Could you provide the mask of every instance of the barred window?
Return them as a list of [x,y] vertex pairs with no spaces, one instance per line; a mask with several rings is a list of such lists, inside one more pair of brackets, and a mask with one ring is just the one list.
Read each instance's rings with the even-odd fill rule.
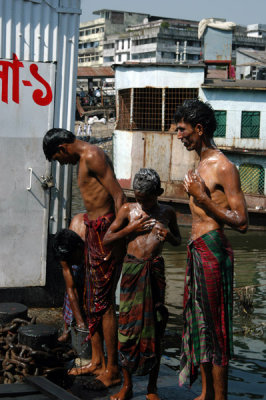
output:
[[117,129],[130,129],[130,89],[124,89],[119,91],[119,101],[118,105],[119,109],[119,117],[117,125]]
[[134,91],[133,120],[132,129],[139,130],[151,130],[160,131],[162,124],[162,93],[161,89],[155,88],[147,88],[143,89],[137,88]]
[[216,129],[214,133],[214,137],[225,137],[226,135],[226,111],[215,111],[215,116],[217,124],[217,125]]
[[260,112],[255,112],[243,111],[242,113],[241,128],[241,138],[259,138],[260,126]]
[[254,164],[242,164],[239,168],[241,187],[244,193],[253,194],[264,194],[264,190],[265,174],[264,168],[262,166]]
[[118,108],[118,120],[117,129],[135,130],[158,131],[168,131],[173,120],[173,117],[177,106],[183,104],[184,100],[196,98],[198,97],[198,89],[176,88],[164,88],[166,89],[146,87],[148,88],[142,88],[126,89],[120,90],[118,94],[119,98]]

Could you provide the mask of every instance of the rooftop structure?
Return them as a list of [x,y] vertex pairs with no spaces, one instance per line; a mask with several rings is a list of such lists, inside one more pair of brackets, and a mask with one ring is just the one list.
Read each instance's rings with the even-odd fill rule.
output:
[[[161,62],[170,63],[181,62],[197,63],[202,59],[203,45],[203,38],[198,39],[198,29],[199,21],[174,18],[168,18],[147,14],[113,10],[109,9],[102,9],[93,12],[100,18],[80,24],[79,51],[79,66],[88,66],[111,65],[114,63],[122,63],[126,61]],[[257,25],[259,24],[246,27],[237,25],[234,30],[232,36],[232,50],[230,53],[234,62],[236,55],[236,50],[238,47],[245,48],[252,48],[255,50],[265,50],[266,46],[266,30],[264,30],[265,25]]]
[[266,51],[259,51],[252,49],[246,49],[238,48],[236,56],[236,79],[262,80],[266,80]]
[[113,143],[114,153],[114,164],[116,175],[123,189],[131,190],[132,178],[138,169],[142,167],[155,168],[161,177],[162,185],[165,191],[160,199],[184,206],[188,201],[187,196],[184,192],[182,182],[188,169],[195,168],[198,162],[197,155],[186,151],[178,139],[172,121],[177,106],[183,103],[185,99],[199,98],[210,103],[215,111],[217,126],[214,136],[215,142],[239,168],[242,188],[245,194],[250,213],[266,213],[266,113],[264,105],[266,101],[266,81],[236,81],[228,79],[217,80],[206,79],[206,64],[138,63],[119,64],[114,66],[116,73],[117,107],[117,120]]

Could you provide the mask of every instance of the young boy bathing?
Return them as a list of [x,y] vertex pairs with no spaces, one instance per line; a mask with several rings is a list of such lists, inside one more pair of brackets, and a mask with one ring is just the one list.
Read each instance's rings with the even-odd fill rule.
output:
[[120,313],[119,317],[118,346],[124,381],[121,390],[116,394],[110,397],[111,400],[126,400],[132,398],[132,373],[143,375],[149,374],[146,400],[159,400],[157,393],[157,381],[160,363],[160,343],[163,336],[168,316],[168,311],[164,305],[165,289],[164,259],[160,256],[165,240],[177,247],[181,241],[180,234],[174,209],[167,205],[158,204],[157,197],[163,193],[159,175],[152,169],[141,168],[134,178],[133,186],[136,202],[124,204],[120,209],[115,219],[109,228],[104,238],[103,244],[107,245],[122,238],[127,237],[127,254],[124,260],[120,293]]
[[77,214],[72,220],[69,229],[63,229],[56,233],[53,243],[53,247],[56,257],[61,264],[63,276],[65,281],[66,289],[64,299],[63,312],[64,326],[64,330],[62,334],[58,339],[59,342],[64,342],[68,340],[69,336],[70,328],[75,319],[78,327],[82,328],[86,327],[84,320],[83,303],[84,281],[85,276],[84,263],[84,246],[85,226],[83,222],[83,214]]

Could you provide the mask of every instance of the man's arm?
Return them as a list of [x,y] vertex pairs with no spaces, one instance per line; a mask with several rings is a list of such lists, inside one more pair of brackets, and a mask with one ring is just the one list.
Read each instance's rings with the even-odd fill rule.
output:
[[128,222],[128,217],[129,207],[128,203],[125,203],[119,210],[114,221],[112,223],[106,233],[103,239],[103,245],[106,246],[120,239],[125,237],[127,234],[127,230],[125,226]]
[[180,245],[181,243],[181,237],[177,221],[175,210],[171,207],[169,207],[167,211],[169,220],[168,226],[169,230],[165,228],[157,227],[156,228],[156,232],[157,236],[160,241],[168,241],[171,245],[176,246]]
[[168,226],[170,231],[168,231],[167,239],[166,240],[171,244],[174,246],[177,246],[181,244],[181,237],[179,227],[178,227],[176,214],[174,209],[172,207],[169,209],[170,219],[169,224]]
[[155,223],[155,220],[151,219],[148,215],[141,215],[133,221],[128,223],[128,217],[130,209],[129,208],[129,203],[125,203],[120,209],[115,220],[113,222],[106,233],[103,240],[103,245],[108,245],[115,241],[123,238],[127,236],[131,233],[135,231],[136,232],[142,232],[146,231],[151,230]]
[[248,217],[245,199],[241,188],[239,174],[236,166],[229,161],[218,166],[216,174],[218,179],[218,183],[223,187],[230,209],[225,208],[214,202],[208,194],[206,186],[204,181],[199,174],[189,171],[184,181],[185,190],[194,197],[200,207],[201,207],[216,220],[220,221],[243,233],[247,232],[248,224]]
[[117,214],[122,205],[126,202],[126,198],[121,188],[110,165],[107,161],[106,157],[103,150],[96,146],[91,146],[91,148],[87,158],[88,167],[91,171],[95,173],[98,179],[112,197],[114,201],[116,214]]
[[78,327],[83,328],[87,327],[86,326],[83,320],[79,306],[79,299],[76,287],[75,286],[72,274],[70,268],[72,267],[65,261],[60,261],[62,267],[63,275],[65,282],[66,286],[66,290],[69,298],[71,309],[73,313]]

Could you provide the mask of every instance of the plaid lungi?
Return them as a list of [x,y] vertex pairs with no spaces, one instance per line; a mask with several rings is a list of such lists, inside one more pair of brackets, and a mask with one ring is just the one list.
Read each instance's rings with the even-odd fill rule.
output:
[[110,213],[107,215],[99,217],[95,220],[89,220],[88,215],[84,213],[84,222],[86,226],[85,243],[85,254],[86,276],[86,280],[84,296],[84,305],[87,318],[87,322],[89,330],[89,335],[87,339],[94,335],[99,323],[100,323],[103,315],[111,305],[113,300],[114,292],[118,277],[121,270],[121,265],[118,265],[113,258],[106,261],[103,259],[111,252],[111,247],[104,247],[102,243],[104,236],[115,217],[114,213]]
[[[80,310],[81,309],[82,311],[83,305],[82,300],[83,302],[84,281],[84,264],[81,265],[72,265],[72,273],[74,282],[78,293]],[[63,318],[66,324],[69,326],[73,323],[74,319],[74,317],[70,304],[69,298],[67,293],[66,291],[64,296],[63,313]]]
[[125,258],[122,270],[122,276],[120,294],[120,308],[118,338],[118,346],[121,365],[132,373],[135,372],[139,375],[145,375],[150,372],[157,362],[156,357],[156,351],[157,341],[167,321],[168,311],[164,305],[165,289],[164,261],[162,257],[157,257],[151,260],[140,260],[128,254]]
[[192,384],[195,380],[197,376],[197,370],[200,364],[208,362],[220,366],[226,366],[233,353],[232,328],[233,284],[233,251],[222,230],[213,230],[196,239],[188,244],[188,254],[183,306],[184,330],[183,328],[179,381],[180,385],[188,381]]

